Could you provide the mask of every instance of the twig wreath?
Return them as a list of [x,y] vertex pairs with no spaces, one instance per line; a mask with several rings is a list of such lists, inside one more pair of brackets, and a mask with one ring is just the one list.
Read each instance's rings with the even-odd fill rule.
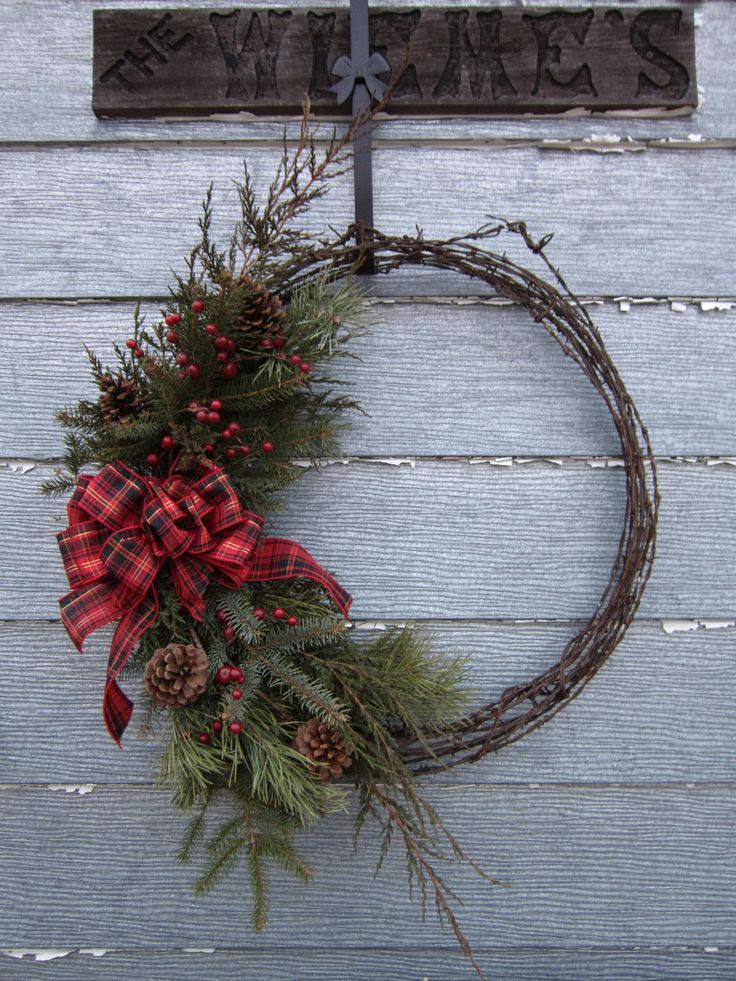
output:
[[[452,907],[455,896],[432,864],[446,854],[469,861],[418,786],[417,775],[475,761],[541,726],[580,692],[621,640],[638,607],[653,562],[658,498],[654,459],[646,429],[584,305],[574,295],[523,223],[497,221],[451,240],[390,236],[351,227],[333,238],[316,238],[301,229],[297,220],[343,169],[348,138],[332,141],[319,155],[305,117],[298,143],[285,151],[262,204],[246,168],[238,190],[241,213],[228,248],[220,251],[212,239],[212,188],[203,202],[199,239],[159,321],[147,328],[137,309],[132,337],[114,348],[114,368],[88,353],[100,397],[58,413],[66,432],[66,470],[46,483],[46,493],[69,492],[68,527],[57,536],[71,590],[60,602],[63,622],[78,650],[91,631],[115,621],[103,701],[104,720],[118,742],[132,715],[132,703],[118,685],[119,674],[142,674],[149,713],[142,729],[155,731],[164,743],[160,777],[178,807],[194,811],[178,857],[186,863],[201,844],[206,858],[195,890],[206,893],[243,860],[249,872],[255,929],[266,923],[266,860],[308,881],[312,870],[293,845],[295,832],[347,804],[347,777],[359,790],[356,836],[368,814],[380,822],[380,865],[396,831],[407,852],[409,879],[429,895],[481,975]],[[357,407],[323,371],[360,328],[362,295],[353,274],[369,252],[379,274],[410,264],[452,270],[482,282],[527,311],[581,368],[608,407],[621,441],[628,499],[618,553],[597,610],[554,665],[532,680],[507,689],[498,700],[470,711],[462,681],[464,658],[438,655],[419,629],[395,629],[370,642],[357,642],[348,629],[349,594],[300,544],[263,535],[262,507],[303,472],[294,459],[334,455],[341,413]],[[485,247],[488,240],[511,232],[547,265],[555,286]],[[227,795],[231,814],[206,838],[210,805]]]

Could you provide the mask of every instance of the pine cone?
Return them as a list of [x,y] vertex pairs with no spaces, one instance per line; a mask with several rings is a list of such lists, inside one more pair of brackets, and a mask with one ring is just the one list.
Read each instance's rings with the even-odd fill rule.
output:
[[298,728],[293,746],[312,763],[309,769],[323,780],[340,777],[352,764],[352,760],[341,736],[318,719],[314,718]]
[[145,666],[144,677],[146,687],[150,695],[160,704],[178,707],[189,704],[197,700],[206,691],[208,680],[208,659],[206,653],[199,646],[174,643],[155,651],[152,657]]
[[280,296],[276,293],[270,293],[263,284],[246,284],[251,287],[238,317],[235,322],[235,327],[244,332],[256,331],[269,332],[278,332],[287,316]]
[[150,403],[147,397],[141,395],[137,382],[132,379],[126,379],[119,373],[116,378],[107,372],[98,383],[101,391],[99,398],[105,422],[117,422],[130,418],[135,419],[148,409]]

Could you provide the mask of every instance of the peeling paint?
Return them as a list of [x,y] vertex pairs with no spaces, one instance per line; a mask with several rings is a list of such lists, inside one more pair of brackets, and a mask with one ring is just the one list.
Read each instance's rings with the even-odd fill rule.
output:
[[728,312],[736,310],[736,301],[710,300],[701,300],[699,303],[700,309],[704,312],[710,312],[714,311],[721,312]]
[[24,475],[35,469],[37,465],[35,462],[23,460],[7,460],[2,462],[2,466],[14,473]]
[[681,632],[691,632],[700,629],[727,629],[736,627],[736,620],[688,620],[670,619],[662,621],[662,628],[666,634],[671,634]]
[[469,465],[485,464],[490,466],[501,467],[510,467],[514,465],[522,465],[532,463],[545,463],[560,467],[565,463],[562,458],[542,457],[515,457],[511,456],[497,457],[478,457],[471,457],[467,459]]
[[194,953],[215,954],[215,948],[203,947],[190,947],[188,948],[184,948],[182,949],[184,953]]
[[601,469],[622,467],[625,465],[623,458],[599,458],[586,461],[590,467],[594,469]]
[[95,784],[60,784],[58,785],[47,785],[47,789],[51,791],[62,791],[68,794],[72,793],[76,793],[80,796],[83,796],[92,792],[96,786]]
[[369,458],[357,457],[343,457],[339,458],[320,458],[314,462],[307,459],[295,459],[290,461],[296,466],[306,469],[317,469],[328,466],[343,465],[347,465],[353,463],[359,463],[378,464],[398,467],[406,465],[413,469],[416,464],[416,460],[409,457],[373,457]]
[[736,457],[721,457],[719,458],[709,458],[705,460],[706,465],[710,467],[723,465],[730,466],[736,466]]
[[688,304],[678,301],[672,301],[670,304],[670,309],[674,312],[679,313],[683,313],[687,312]]
[[14,948],[0,950],[0,954],[15,959],[21,960],[26,958],[34,960],[36,962],[45,962],[63,958],[75,953],[82,955],[97,957],[102,957],[109,953],[111,950],[101,948],[67,949],[57,949],[53,948],[43,949],[32,949]]

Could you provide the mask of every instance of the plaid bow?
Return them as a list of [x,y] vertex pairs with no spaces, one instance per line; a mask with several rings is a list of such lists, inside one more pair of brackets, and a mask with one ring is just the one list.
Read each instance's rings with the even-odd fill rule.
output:
[[69,526],[56,536],[71,591],[59,601],[63,624],[80,653],[87,634],[118,619],[111,646],[102,711],[109,732],[118,744],[132,714],[133,704],[115,682],[138,639],[157,619],[159,608],[154,580],[167,562],[178,598],[196,621],[202,620],[205,609],[204,593],[211,580],[235,589],[244,583],[294,578],[310,578],[323,586],[346,617],[352,598],[339,584],[301,545],[283,538],[261,538],[263,518],[243,508],[224,470],[197,464],[191,470],[163,479],[141,476],[117,460],[93,476],[82,476],[67,506]]

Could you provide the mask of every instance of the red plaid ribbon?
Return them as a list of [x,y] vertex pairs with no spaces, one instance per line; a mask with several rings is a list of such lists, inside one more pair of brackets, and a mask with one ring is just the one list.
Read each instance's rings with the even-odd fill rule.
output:
[[224,470],[199,464],[185,473],[163,479],[138,475],[119,461],[104,467],[96,476],[82,476],[67,506],[69,525],[57,538],[71,591],[60,600],[62,621],[79,652],[89,633],[118,619],[111,646],[103,704],[103,716],[109,732],[118,744],[132,713],[133,704],[115,682],[139,637],[156,621],[159,609],[155,586],[156,577],[167,562],[178,598],[195,620],[202,620],[205,608],[204,593],[211,580],[235,589],[244,583],[308,577],[323,586],[346,617],[352,598],[340,585],[300,544],[282,538],[261,538],[263,518],[243,508]]

